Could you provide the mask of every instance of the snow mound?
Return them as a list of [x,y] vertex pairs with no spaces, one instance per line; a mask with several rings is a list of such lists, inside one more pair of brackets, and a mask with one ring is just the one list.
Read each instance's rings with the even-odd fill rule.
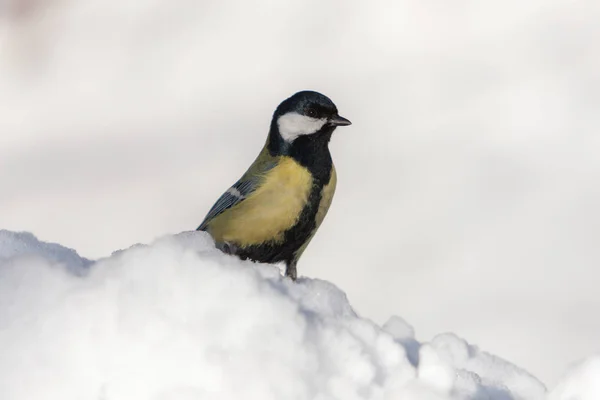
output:
[[548,400],[596,400],[600,399],[600,355],[597,355],[581,362],[573,367],[569,373],[562,380],[550,395]]
[[[32,234],[0,231],[0,398],[4,400],[92,400],[291,399],[401,399],[405,400],[484,399],[546,399],[545,385],[522,369],[475,348],[453,334],[440,334],[429,343],[420,343],[414,336],[414,329],[400,317],[393,317],[382,327],[356,315],[343,292],[328,282],[303,278],[294,283],[281,277],[277,267],[236,260],[215,250],[210,237],[199,231],[161,238],[150,246],[138,245],[93,263],[77,256],[74,251],[55,244],[41,243]],[[573,397],[576,390],[599,390],[591,375],[598,375],[600,359],[593,359],[560,385],[552,400],[592,397]]]
[[0,262],[5,261],[17,256],[41,256],[47,261],[53,263],[64,263],[66,267],[71,269],[72,272],[77,273],[83,272],[83,268],[88,266],[92,263],[90,260],[80,257],[75,250],[66,248],[58,244],[42,242],[38,240],[29,232],[13,232],[0,229]]

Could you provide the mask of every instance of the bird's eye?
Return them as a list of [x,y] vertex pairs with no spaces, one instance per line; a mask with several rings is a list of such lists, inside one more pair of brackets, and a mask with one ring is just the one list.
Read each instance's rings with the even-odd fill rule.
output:
[[311,108],[310,108],[306,110],[306,115],[312,118],[316,118],[317,117],[317,113],[315,109]]

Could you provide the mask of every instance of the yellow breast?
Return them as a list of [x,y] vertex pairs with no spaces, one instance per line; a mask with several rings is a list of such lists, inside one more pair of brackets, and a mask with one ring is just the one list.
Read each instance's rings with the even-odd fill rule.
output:
[[300,257],[303,253],[314,236],[317,230],[323,221],[330,207],[335,192],[337,181],[337,176],[336,171],[334,166],[332,166],[331,175],[329,182],[323,188],[321,194],[321,200],[315,217],[316,225],[314,229],[309,237],[305,242],[295,253],[296,260]]
[[242,247],[263,243],[269,241],[282,242],[284,232],[296,224],[302,210],[306,204],[313,185],[312,176],[308,170],[289,157],[282,157],[278,165],[270,170],[265,176],[262,185],[246,199],[213,219],[209,224],[208,229],[215,240],[222,242],[232,242]]
[[326,214],[330,207],[335,192],[337,181],[337,176],[336,171],[334,166],[332,165],[331,175],[328,184],[324,186],[322,191],[321,200],[318,211],[316,215],[316,228],[318,228],[324,219]]

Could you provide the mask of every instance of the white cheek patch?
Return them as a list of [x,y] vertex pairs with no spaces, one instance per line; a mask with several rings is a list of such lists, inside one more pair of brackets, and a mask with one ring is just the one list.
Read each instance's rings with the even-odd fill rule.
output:
[[313,134],[320,130],[327,121],[324,119],[316,119],[293,112],[289,112],[279,117],[277,121],[280,134],[285,141],[290,143],[300,136]]

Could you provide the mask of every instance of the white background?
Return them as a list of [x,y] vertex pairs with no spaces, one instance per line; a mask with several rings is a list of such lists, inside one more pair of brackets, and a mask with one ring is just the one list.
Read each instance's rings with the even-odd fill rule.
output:
[[24,230],[74,248],[86,257],[97,257],[164,234],[194,229],[219,195],[242,174],[263,144],[275,105],[299,89],[315,89],[329,96],[353,125],[338,130],[330,145],[338,171],[338,189],[327,220],[299,264],[299,274],[330,280],[346,292],[359,313],[381,323],[394,313],[411,321],[422,341],[441,331],[450,331],[531,371],[551,386],[570,362],[600,350],[600,298],[598,291],[600,252],[600,112],[600,4],[596,1],[444,1],[440,0],[263,2],[158,0],[15,0],[0,3],[0,228]]

